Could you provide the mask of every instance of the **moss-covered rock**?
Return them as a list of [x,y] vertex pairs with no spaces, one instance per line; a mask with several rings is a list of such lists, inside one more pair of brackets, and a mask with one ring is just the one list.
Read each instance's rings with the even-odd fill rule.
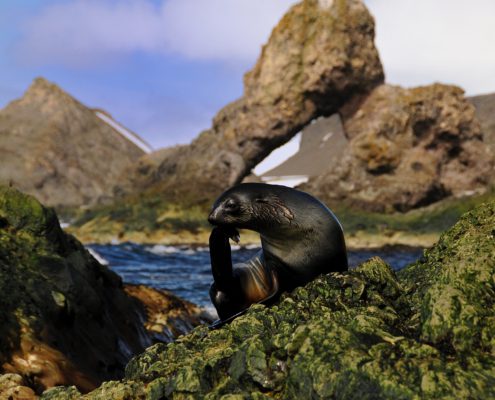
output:
[[43,207],[35,198],[23,194],[13,189],[0,186],[0,372],[12,373],[11,378],[0,379],[0,392],[13,393],[22,389],[21,381],[39,393],[53,385],[74,384],[82,391],[89,391],[108,379],[117,379],[123,376],[125,366],[132,356],[139,353],[158,339],[168,341],[203,321],[198,308],[164,292],[142,287],[124,287],[119,276],[97,262],[75,238],[64,233],[53,210]]
[[[495,241],[495,203],[489,203],[466,214],[422,259],[397,275],[380,259],[374,258],[348,273],[323,276],[283,297],[275,306],[255,305],[244,315],[218,330],[210,331],[205,327],[198,327],[190,334],[169,345],[155,345],[129,363],[126,369],[126,380],[119,382],[109,382],[84,397],[90,399],[200,399],[328,398],[347,399],[486,399],[495,397],[494,305]],[[62,399],[74,389],[58,389],[45,394],[45,399]]]

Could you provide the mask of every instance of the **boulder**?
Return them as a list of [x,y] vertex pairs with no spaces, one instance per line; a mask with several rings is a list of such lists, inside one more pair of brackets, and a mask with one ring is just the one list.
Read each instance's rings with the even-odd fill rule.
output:
[[45,208],[34,198],[11,188],[0,187],[0,371],[12,374],[11,378],[0,378],[0,390],[26,390],[18,387],[27,385],[37,393],[56,385],[75,385],[84,392],[94,388],[104,380],[121,378],[128,360],[156,341],[169,342],[179,335],[185,333],[197,324],[211,321],[197,307],[164,292],[142,287],[124,287],[120,277],[106,267],[99,264],[75,238],[64,233],[53,210]]
[[167,291],[155,289],[144,285],[132,285],[128,284],[124,286],[125,292],[130,296],[136,299],[144,306],[146,313],[145,327],[154,342],[169,343],[173,341],[178,337],[189,332],[196,326],[213,322],[212,316],[194,304],[182,299]]
[[[495,309],[493,302],[495,295],[495,201],[481,206],[467,214],[415,263],[396,273],[379,258],[374,258],[346,273],[327,274],[285,296],[273,306],[253,305],[246,314],[217,330],[200,327],[170,345],[156,344],[127,364],[125,380],[109,382],[81,398],[86,399],[172,399],[195,398],[291,399],[312,398],[361,399],[486,399],[495,397]],[[80,399],[80,394],[73,388],[55,388],[44,393],[42,399]]]
[[302,189],[313,193],[336,208],[343,204],[354,206],[371,211],[405,211],[430,204],[449,196],[459,197],[485,191],[493,177],[494,159],[493,153],[485,143],[473,106],[464,96],[462,89],[450,85],[434,84],[433,85],[409,89],[388,85],[379,86],[357,104],[346,105],[341,111],[345,132],[350,142],[343,152],[334,155],[321,175],[310,180]]
[[[144,189],[161,192],[165,196],[184,202],[191,201],[195,203],[211,200],[227,187],[239,182],[264,158],[273,150],[289,140],[314,118],[335,113],[344,103],[355,97],[368,92],[383,81],[384,75],[378,53],[374,45],[374,20],[360,0],[336,0],[332,1],[304,0],[291,8],[274,29],[255,66],[244,78],[244,96],[226,106],[215,116],[211,129],[203,132],[190,145],[176,148],[159,166],[155,185],[145,185]],[[142,184],[136,191],[143,190]]]
[[15,374],[4,374],[0,376],[0,399],[25,400],[34,400],[38,398],[33,390],[29,387],[27,383],[21,375]]

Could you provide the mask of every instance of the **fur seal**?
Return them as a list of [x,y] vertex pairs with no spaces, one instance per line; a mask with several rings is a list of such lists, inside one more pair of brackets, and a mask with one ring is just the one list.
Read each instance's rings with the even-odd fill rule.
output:
[[[254,303],[275,299],[283,292],[305,284],[321,274],[331,272],[346,271],[348,267],[346,247],[342,227],[332,211],[316,198],[304,192],[283,186],[255,183],[245,183],[230,188],[215,201],[208,219],[214,227],[210,236],[210,257],[214,281],[210,290],[210,296],[222,323],[233,318]],[[258,232],[260,236],[262,249],[252,258],[242,263],[232,265],[229,237],[238,242],[239,236],[237,229],[246,229]]]

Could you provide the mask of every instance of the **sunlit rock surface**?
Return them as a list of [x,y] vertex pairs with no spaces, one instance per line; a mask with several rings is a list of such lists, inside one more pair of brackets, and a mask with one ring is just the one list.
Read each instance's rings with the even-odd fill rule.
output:
[[[84,397],[88,399],[172,399],[199,398],[296,399],[309,398],[366,399],[486,399],[495,397],[495,203],[491,202],[464,215],[422,259],[396,275],[381,259],[374,258],[348,273],[323,276],[285,296],[271,308],[255,305],[244,315],[218,330],[210,331],[204,326],[168,345],[155,345],[128,363],[125,381],[108,382]],[[74,388],[56,388],[44,393],[43,399],[75,399],[81,397]]]
[[349,144],[344,151],[329,158],[327,169],[301,187],[315,194],[331,206],[348,205],[371,211],[405,211],[427,205],[450,196],[458,197],[484,192],[494,178],[494,154],[485,142],[473,106],[464,96],[462,89],[454,86],[436,84],[409,89],[388,85],[380,85],[356,107],[343,110],[342,117],[345,133],[349,140]]

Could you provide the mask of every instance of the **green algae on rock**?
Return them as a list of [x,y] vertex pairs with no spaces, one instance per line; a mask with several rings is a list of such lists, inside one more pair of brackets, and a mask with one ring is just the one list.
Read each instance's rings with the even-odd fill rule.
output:
[[[286,399],[317,398],[360,399],[485,399],[495,397],[494,305],[495,241],[495,201],[467,213],[422,259],[396,275],[380,258],[374,258],[348,273],[325,275],[287,295],[270,308],[260,305],[252,306],[247,313],[220,329],[213,331],[201,326],[169,345],[155,345],[126,365],[126,381],[110,382],[83,397],[89,399],[200,399],[256,399],[271,398]],[[44,399],[63,399],[66,393],[75,390],[58,388],[44,394]]]
[[38,390],[64,382],[76,384],[83,390],[89,390],[102,380],[120,376],[119,372],[131,356],[141,351],[151,342],[141,322],[143,318],[141,309],[122,289],[122,282],[117,275],[99,264],[76,239],[63,233],[53,210],[45,208],[34,198],[9,188],[0,187],[0,318],[1,322],[0,349],[1,364],[4,371],[20,373],[34,383],[34,387]]
[[124,287],[119,276],[97,262],[75,238],[64,233],[53,210],[44,207],[34,198],[10,188],[0,186],[0,366],[2,372],[12,373],[11,378],[0,380],[0,392],[30,391],[20,385],[21,381],[39,393],[54,385],[74,384],[82,391],[92,390],[104,380],[121,378],[128,360],[157,340],[169,341],[204,321],[198,308],[165,292],[137,286]]

